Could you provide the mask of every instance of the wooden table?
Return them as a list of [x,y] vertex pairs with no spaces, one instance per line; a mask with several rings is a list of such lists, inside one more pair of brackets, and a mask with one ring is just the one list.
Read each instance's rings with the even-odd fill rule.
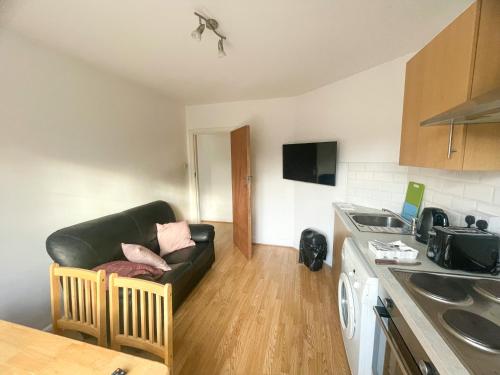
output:
[[25,374],[38,374],[49,375],[62,374],[66,375],[81,374],[111,375],[115,369],[121,368],[127,371],[127,375],[137,375],[141,374],[154,375],[159,374],[164,375],[168,374],[167,368],[164,364],[137,357],[48,333],[12,323],[0,320],[0,374],[18,375]]

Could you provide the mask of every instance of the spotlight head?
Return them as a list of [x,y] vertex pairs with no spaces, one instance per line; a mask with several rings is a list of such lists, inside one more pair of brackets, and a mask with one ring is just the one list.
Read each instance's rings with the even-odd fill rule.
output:
[[203,32],[204,32],[205,26],[205,24],[201,23],[201,20],[200,23],[198,27],[191,33],[191,37],[196,40],[201,41],[201,37]]
[[224,39],[220,38],[218,44],[218,56],[221,57],[225,57],[226,55],[225,50],[224,52],[223,40]]

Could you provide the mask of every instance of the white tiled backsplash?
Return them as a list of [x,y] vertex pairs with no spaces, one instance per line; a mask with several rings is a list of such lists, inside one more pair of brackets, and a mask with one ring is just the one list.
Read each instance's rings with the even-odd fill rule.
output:
[[500,233],[500,172],[458,172],[421,168],[400,166],[394,163],[347,163],[346,196],[348,202],[379,208],[387,208],[397,212],[401,212],[408,182],[413,181],[425,184],[424,206],[433,206],[443,208],[447,213],[452,225],[465,225],[464,219],[466,215],[471,214],[478,219],[486,219],[490,224],[490,230]]

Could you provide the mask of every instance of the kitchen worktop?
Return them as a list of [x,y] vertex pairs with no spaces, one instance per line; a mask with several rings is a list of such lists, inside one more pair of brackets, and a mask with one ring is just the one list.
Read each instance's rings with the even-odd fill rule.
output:
[[[471,275],[477,276],[477,274],[448,270],[440,267],[426,257],[426,245],[419,243],[410,235],[405,235],[365,232],[360,232],[346,214],[346,212],[369,213],[381,213],[381,211],[365,207],[343,203],[334,203],[333,207],[344,224],[351,232],[351,236],[367,264],[379,280],[379,285],[384,289],[394,302],[433,363],[441,375],[447,374],[460,375],[469,373],[442,337],[392,274],[389,268],[396,268],[410,270]],[[390,242],[399,240],[419,251],[417,260],[422,264],[409,266],[395,265],[376,265],[374,253],[368,247],[369,240],[377,240],[385,242]]]

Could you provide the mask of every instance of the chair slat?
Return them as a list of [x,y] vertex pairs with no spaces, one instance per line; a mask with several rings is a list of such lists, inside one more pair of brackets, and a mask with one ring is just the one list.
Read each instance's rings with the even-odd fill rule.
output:
[[137,290],[132,288],[131,290],[132,292],[132,325],[133,337],[136,338],[138,337],[138,317],[137,294]]
[[129,305],[128,290],[127,286],[122,288],[123,298],[123,319],[124,335],[127,336],[129,335]]
[[68,278],[67,276],[63,276],[63,297],[64,315],[65,319],[69,319],[70,316],[69,311],[69,295]]
[[149,338],[149,342],[152,344],[154,341],[154,312],[153,297],[153,293],[149,292],[148,295],[148,318]]
[[90,280],[85,280],[85,323],[91,325],[92,325],[91,306],[90,286],[91,282]]
[[71,306],[72,312],[71,310],[72,316],[72,320],[77,321],[77,295],[76,282],[76,278],[74,277],[70,277],[70,282],[71,288],[70,293],[71,291]]
[[79,317],[79,321],[83,323],[85,322],[84,315],[84,301],[83,288],[83,284],[84,280],[80,278],[77,279],[78,289],[78,299]]
[[146,301],[145,303],[146,298],[145,296],[146,292],[142,290],[140,292],[140,311],[141,331],[141,338],[147,341],[146,322]]
[[95,328],[97,325],[97,298],[96,294],[97,282],[92,282],[91,285],[91,291],[92,311],[92,323]]
[[156,327],[157,343],[162,346],[162,333],[161,316],[162,318],[161,311],[161,298],[158,294],[154,297],[156,297]]

